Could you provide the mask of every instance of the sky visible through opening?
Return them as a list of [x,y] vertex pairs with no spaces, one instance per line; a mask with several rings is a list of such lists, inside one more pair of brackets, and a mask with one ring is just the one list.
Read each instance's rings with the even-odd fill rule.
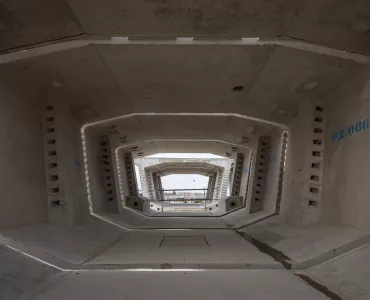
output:
[[[174,174],[172,175],[162,176],[162,189],[200,189],[207,188],[208,184],[208,177],[197,174]],[[159,153],[146,157],[153,158],[213,158],[224,158],[224,157],[208,153]],[[139,179],[138,169],[135,165],[136,177]],[[139,190],[141,190],[141,185],[140,180],[138,180]]]

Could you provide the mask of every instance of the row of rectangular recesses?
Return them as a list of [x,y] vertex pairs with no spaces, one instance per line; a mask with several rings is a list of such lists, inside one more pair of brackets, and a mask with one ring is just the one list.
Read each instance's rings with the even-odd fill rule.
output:
[[100,155],[102,168],[103,172],[103,176],[104,180],[103,181],[106,193],[107,199],[109,202],[113,202],[115,199],[114,191],[113,176],[113,165],[111,159],[111,153],[110,149],[109,140],[103,137],[100,141]]
[[288,137],[288,132],[283,132],[281,148],[280,166],[279,169],[279,177],[278,186],[277,201],[276,206],[279,211],[282,194],[283,187],[284,175],[285,166],[287,149]]
[[311,166],[309,174],[309,181],[307,194],[308,206],[311,207],[317,207],[321,198],[322,183],[323,165],[323,160],[324,144],[323,140],[324,126],[324,108],[320,106],[315,106],[314,109],[313,119],[312,136]]
[[233,183],[231,191],[231,195],[234,196],[239,196],[240,192],[240,188],[241,184],[242,176],[244,161],[244,154],[242,153],[238,153],[236,157],[234,171],[234,176]]
[[266,157],[268,150],[268,145],[267,141],[260,140],[260,148],[259,146],[260,153],[258,154],[257,163],[257,170],[258,168],[257,179],[255,189],[255,196],[254,200],[257,202],[261,202],[260,201],[263,196],[263,190],[265,178],[265,173],[267,165],[268,161],[267,163]]
[[60,194],[59,170],[58,161],[56,128],[55,115],[55,111],[54,106],[50,105],[46,105],[45,108],[44,131],[45,147],[46,151],[45,152],[46,170],[47,176],[48,202],[51,207],[57,207],[62,205],[62,198]]

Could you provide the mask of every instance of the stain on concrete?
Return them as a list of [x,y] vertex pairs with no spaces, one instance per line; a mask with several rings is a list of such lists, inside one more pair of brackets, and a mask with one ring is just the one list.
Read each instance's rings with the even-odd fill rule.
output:
[[162,264],[160,265],[160,269],[172,269],[172,265],[167,263]]
[[153,11],[154,16],[156,17],[158,21],[164,22],[170,20],[172,17],[181,15],[182,13],[181,4],[180,6],[180,1],[162,0],[146,0],[150,3],[155,7]]
[[185,18],[190,24],[193,29],[202,33],[227,33],[233,30],[235,30],[239,22],[239,16],[241,8],[240,0],[219,1],[199,0],[193,0],[188,2],[185,12]]
[[0,30],[10,29],[12,28],[16,28],[18,27],[15,22],[13,15],[13,13],[8,9],[4,3],[0,3]]

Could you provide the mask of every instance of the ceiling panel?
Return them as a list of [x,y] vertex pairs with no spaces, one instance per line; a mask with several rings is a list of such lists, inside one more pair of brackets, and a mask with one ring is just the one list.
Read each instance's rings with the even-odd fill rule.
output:
[[72,11],[64,0],[2,0],[0,3],[0,51],[17,47],[30,45],[47,41],[50,41],[83,33]]

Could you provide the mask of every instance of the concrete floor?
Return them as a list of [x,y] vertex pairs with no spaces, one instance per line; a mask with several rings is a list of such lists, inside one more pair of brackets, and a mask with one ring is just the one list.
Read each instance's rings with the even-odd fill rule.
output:
[[304,273],[316,281],[334,291],[344,300],[368,300],[370,296],[370,245],[368,244],[353,251],[323,264],[309,269]]
[[185,300],[204,299],[223,300],[227,299],[238,300],[275,300],[279,299],[286,300],[321,300],[329,299],[286,270],[210,270],[208,271],[156,272],[138,271],[134,272],[126,271],[103,271],[73,272],[33,299],[36,300],[56,300],[107,299],[111,300],[132,299],[138,300],[149,299],[159,299],[163,300],[170,299],[180,299]]
[[222,220],[221,218],[213,217],[196,217],[192,218],[182,217],[174,217],[170,218],[164,217],[147,217],[137,213],[128,210],[124,210],[121,214],[103,213],[95,213],[96,216],[110,222],[114,223],[125,228],[136,229],[227,229],[228,227]]
[[330,225],[319,223],[308,226],[298,227],[300,226],[289,226],[278,216],[277,216],[240,230],[282,252],[286,255],[294,262],[302,262],[311,260],[332,250],[347,244],[355,240],[366,236],[370,233],[369,230],[362,230],[347,226]]
[[[248,241],[231,229],[215,230],[125,230],[93,218],[82,227],[70,230],[55,227],[45,224],[32,225],[2,232],[0,250],[0,300],[53,299],[195,299],[202,297],[217,299],[328,299],[324,294],[294,275],[302,273],[340,296],[345,300],[369,299],[370,274],[367,262],[370,258],[370,246],[366,245],[317,266],[304,270],[286,270],[269,255],[263,253]],[[250,226],[249,233],[260,233],[259,237],[278,247],[296,259],[307,259],[314,253],[319,255],[335,244],[340,244],[361,234],[344,228],[342,236],[334,227],[322,227],[325,234],[315,234],[315,228],[287,229],[276,218],[261,227]],[[274,239],[284,227],[289,237],[280,240]],[[3,244],[12,240],[15,248],[21,246],[21,253]],[[68,271],[58,268],[58,262],[68,261],[67,267],[60,266]],[[266,234],[266,228],[273,230],[274,234]],[[318,242],[313,241],[316,235]]]
[[[255,247],[232,230],[205,230],[145,231],[135,231],[126,233],[123,238],[100,254],[94,257],[84,264],[88,269],[92,265],[119,265],[124,268],[135,267],[147,268],[152,266],[167,265],[172,267],[197,268],[240,268],[282,268],[282,265],[276,262],[269,256],[262,253]],[[164,238],[173,237],[177,239],[177,242],[169,244],[164,242]],[[198,241],[203,239],[203,243]]]

